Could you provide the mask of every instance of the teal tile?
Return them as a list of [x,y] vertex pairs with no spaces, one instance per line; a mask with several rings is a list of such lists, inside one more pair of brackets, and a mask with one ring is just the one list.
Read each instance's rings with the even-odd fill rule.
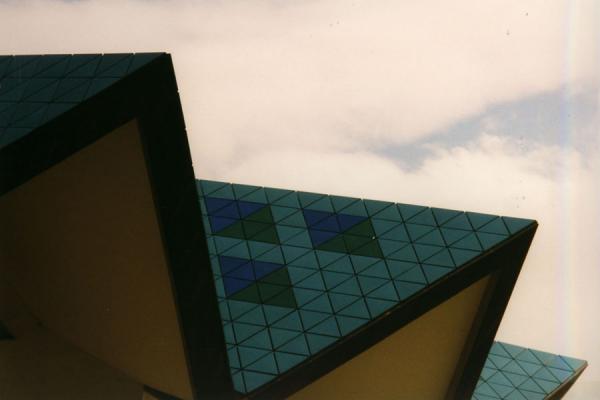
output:
[[237,342],[240,343],[246,339],[264,329],[262,326],[254,325],[245,323],[233,322],[232,324]]
[[400,299],[405,300],[426,287],[426,284],[417,283],[404,281],[394,281],[394,284]]
[[246,388],[244,383],[243,376],[242,372],[235,372],[237,373],[232,373],[232,378],[234,389],[239,392],[246,392]]
[[541,365],[541,362],[536,358],[532,352],[527,349],[521,349],[521,351],[515,355],[513,355],[513,357],[520,361],[524,361],[530,363],[538,364]]
[[259,189],[259,188],[260,187],[256,186],[241,184],[231,184],[233,185],[229,185],[236,199],[241,199],[245,196],[250,194],[255,191]]
[[389,259],[394,260],[408,262],[417,262],[418,260],[413,246],[409,244],[399,250],[395,252],[388,256]]
[[331,293],[345,294],[350,295],[357,296],[361,296],[362,294],[361,288],[356,277],[353,276],[340,284],[336,286],[331,289]]
[[289,207],[293,208],[298,209],[301,207],[298,197],[298,193],[292,191],[278,199],[270,202],[274,205]]
[[312,242],[308,233],[306,230],[304,230],[295,236],[285,241],[285,244],[292,246],[302,247],[306,249],[312,249],[313,247]]
[[272,305],[263,304],[262,307],[265,318],[268,324],[272,324],[277,321],[290,314],[294,309]]
[[431,210],[433,214],[437,224],[440,226],[461,213],[460,211],[454,210],[445,209],[437,208],[432,208]]
[[314,355],[324,348],[334,343],[338,339],[335,337],[322,335],[307,333],[306,337],[311,354]]
[[481,232],[477,232],[476,234],[482,246],[486,251],[501,242],[506,238],[506,236]]
[[306,209],[328,212],[334,212],[334,209],[329,198],[329,196],[324,196],[319,199],[305,206]]
[[514,387],[518,387],[520,385],[528,379],[528,377],[520,374],[517,374],[506,371],[503,371],[503,374],[507,377]]
[[294,262],[299,260],[308,253],[312,253],[312,250],[302,247],[293,246],[287,245],[281,245],[281,251],[283,255],[283,259],[286,264],[296,265]]
[[307,270],[312,272],[312,274],[295,285],[296,287],[306,289],[310,289],[320,291],[325,291],[326,289],[325,285],[323,281],[321,273],[317,271],[311,270]]
[[437,226],[437,222],[436,222],[431,209],[427,208],[422,211],[406,220],[407,223],[416,224],[420,224],[435,227]]
[[389,204],[389,205],[378,211],[372,215],[373,220],[387,220],[399,222],[403,221],[402,217],[395,204]]
[[372,217],[382,211],[383,211],[390,206],[393,206],[393,203],[381,201],[374,200],[370,200],[366,199],[367,200],[363,200],[363,203],[366,209],[367,209],[368,215]]
[[393,301],[397,302],[399,299],[395,289],[392,281],[388,281],[387,283],[369,293],[370,298],[376,298],[380,299]]
[[305,330],[309,330],[328,318],[331,315],[328,313],[319,312],[304,310],[300,310],[299,313]]
[[268,350],[272,350],[274,348],[267,330],[264,329],[253,335],[241,342],[239,342],[241,345]]
[[367,305],[372,316],[374,318],[380,315],[398,303],[395,302],[367,297],[366,300]]
[[321,268],[325,268],[332,263],[346,257],[344,254],[336,252],[325,251],[321,250],[317,250],[315,253],[319,262],[319,264]]
[[536,379],[535,381],[539,387],[541,387],[546,394],[548,394],[557,389],[560,384],[558,382],[548,381],[541,379]]
[[277,349],[283,345],[289,342],[299,336],[298,331],[293,331],[289,330],[270,327],[268,330],[271,338],[271,341],[275,349]]
[[350,278],[353,275],[343,273],[327,271],[323,271],[322,276],[326,286],[326,288],[330,290],[334,288],[338,285]]
[[320,267],[317,259],[315,251],[308,251],[307,253],[289,263],[290,265],[319,270]]
[[427,280],[423,270],[420,265],[413,264],[409,264],[411,267],[402,273],[398,274],[393,277],[395,280],[415,283],[422,284],[427,284]]
[[472,260],[481,254],[481,252],[469,250],[450,248],[449,250],[456,265],[459,266],[463,265]]
[[275,358],[273,353],[268,353],[268,354],[256,361],[250,364],[245,367],[245,371],[251,371],[274,375],[278,374],[277,364],[276,363]]
[[262,349],[258,349],[249,347],[242,346],[238,346],[238,352],[240,361],[240,365],[244,368],[270,353],[270,351]]
[[293,290],[298,306],[302,307],[304,305],[310,302],[320,296],[323,292],[319,290],[306,289],[295,286]]
[[424,262],[428,264],[452,268],[456,266],[449,252],[445,247],[442,250],[428,258]]
[[393,240],[379,239],[378,238],[378,242],[384,256],[385,257],[387,257],[394,253],[402,248],[407,245],[407,243]]
[[235,199],[235,197],[232,189],[232,185],[224,185],[211,193],[210,196],[211,197],[221,198],[226,199]]
[[276,328],[285,329],[301,332],[303,328],[300,317],[298,311],[293,311],[293,312],[273,323],[272,322],[272,327]]
[[329,299],[327,294],[323,294],[309,302],[305,304],[301,307],[303,310],[314,311],[332,314],[333,312]]
[[495,217],[493,220],[487,223],[478,229],[478,231],[488,233],[504,235],[509,235],[509,232],[506,227],[504,223],[500,217]]
[[385,262],[381,260],[363,270],[360,274],[364,276],[368,276],[386,279],[390,279],[391,278]]
[[465,213],[461,213],[455,217],[450,219],[442,225],[444,228],[453,229],[457,229],[471,231],[473,230],[473,228],[467,217]]
[[306,356],[295,354],[283,352],[275,352],[275,356],[277,360],[277,364],[281,373],[285,372],[299,364],[307,358]]
[[368,213],[362,201],[357,201],[350,204],[338,212],[340,213],[355,216],[360,216],[367,217]]
[[309,333],[325,335],[339,337],[340,333],[338,328],[336,319],[332,316],[319,323],[308,329]]
[[416,241],[420,238],[435,230],[435,227],[426,225],[417,224],[409,223],[405,223],[405,227],[409,235],[411,241]]
[[336,318],[341,334],[342,335],[346,335],[364,325],[370,321],[367,319],[356,318],[338,315],[334,318]]
[[246,388],[248,392],[249,392],[265,384],[274,379],[275,379],[276,375],[272,375],[261,373],[250,371],[245,371],[244,369],[243,374]]
[[[270,208],[273,216],[273,220],[277,223],[293,215],[294,214],[298,213],[298,209],[294,208],[281,206],[271,205]],[[278,229],[285,226],[286,225],[277,225]]]
[[425,275],[427,279],[430,284],[436,281],[446,275],[452,272],[453,270],[452,268],[437,266],[438,265],[423,264],[422,267]]
[[543,367],[542,366],[533,376],[533,377],[539,384],[539,380],[543,380],[553,382],[560,383],[560,381],[553,375],[550,372],[547,368]]
[[359,275],[358,279],[363,294],[367,295],[376,289],[389,282],[389,280],[380,278]]
[[288,226],[292,226],[297,227],[306,228],[306,224],[303,215],[301,211],[297,211],[289,216],[278,221],[278,224]]
[[268,204],[268,200],[265,193],[263,188],[258,188],[258,189],[241,197],[241,200],[251,202],[259,203],[264,204]]
[[503,220],[508,229],[511,234],[515,234],[516,233],[528,226],[529,226],[535,222],[532,220],[515,218],[507,217],[502,217]]
[[362,297],[347,294],[337,293],[329,293],[329,297],[333,308],[336,313],[354,303]]
[[296,285],[303,280],[308,277],[316,273],[315,272],[315,271],[310,269],[298,267],[288,266],[287,268],[290,278],[291,284]]
[[420,237],[416,240],[417,243],[424,244],[440,246],[446,246],[446,244],[439,230],[435,229]]
[[[345,255],[330,263],[325,265],[323,268],[323,270],[348,274],[354,274],[354,270],[349,256]],[[319,256],[318,252],[317,254],[318,258]]]
[[293,193],[293,191],[289,190],[274,188],[265,188],[265,195],[266,195],[269,202],[269,203],[273,203],[278,200],[291,193]]
[[340,196],[330,196],[330,199],[335,212],[337,213],[341,213],[343,209],[349,206],[354,203],[359,201],[359,199],[355,198],[346,197]]
[[568,364],[571,369],[573,370],[577,370],[582,367],[585,363],[585,361],[583,360],[573,358],[565,356],[560,356],[563,361]]
[[466,215],[474,229],[477,230],[481,228],[483,226],[490,222],[497,217],[493,215],[478,213],[470,212],[466,212]]
[[248,323],[265,326],[267,325],[263,311],[262,307],[256,306],[256,307],[247,312],[242,314],[235,319],[236,322]]
[[286,343],[281,346],[278,350],[284,352],[296,354],[305,356],[309,356],[310,352],[305,334],[300,334],[293,339]]
[[342,316],[353,317],[360,319],[364,319],[369,320],[370,318],[369,312],[364,299],[359,297],[357,300],[341,309],[337,313],[338,316]]
[[351,255],[350,257],[355,271],[358,273],[364,270],[370,266],[380,261],[380,259],[372,257],[366,256],[355,255]]
[[470,233],[465,236],[459,240],[451,244],[451,247],[456,248],[469,250],[478,251],[479,252],[483,250],[477,237],[474,233]]
[[297,192],[298,199],[300,203],[301,207],[305,208],[309,206],[313,203],[321,199],[326,196],[324,194],[320,194],[307,192]]
[[438,246],[428,245],[416,243],[413,243],[413,247],[418,258],[422,262],[427,260],[427,259],[445,249],[444,247]]
[[397,277],[407,272],[412,269],[419,264],[412,262],[402,261],[389,259],[385,261],[391,277],[395,279]]
[[402,216],[404,221],[406,221],[426,209],[426,207],[422,206],[406,204],[397,204],[397,206],[401,215]]

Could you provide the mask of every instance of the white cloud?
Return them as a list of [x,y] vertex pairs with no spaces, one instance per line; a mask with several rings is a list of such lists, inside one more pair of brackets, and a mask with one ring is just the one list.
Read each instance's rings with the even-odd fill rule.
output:
[[329,1],[296,3],[274,2],[118,1],[114,0],[70,2],[31,0],[0,3],[1,53],[93,52],[167,50],[174,55],[183,103],[198,172],[210,175],[221,171],[217,166],[245,157],[244,152],[295,148],[310,151],[326,149],[357,150],[410,141],[482,110],[494,103],[512,100],[565,85],[574,88],[598,83],[598,27],[595,23],[600,17],[599,3],[582,1],[458,2]]

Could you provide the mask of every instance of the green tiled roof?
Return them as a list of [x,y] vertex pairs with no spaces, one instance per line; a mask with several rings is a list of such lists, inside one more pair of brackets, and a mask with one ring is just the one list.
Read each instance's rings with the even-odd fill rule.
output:
[[465,264],[533,223],[529,220],[411,205],[210,181],[198,181],[204,223],[235,389],[243,393],[250,392],[311,357],[427,287],[451,274]]
[[0,57],[0,149],[26,135],[38,127],[51,120],[101,91],[155,58],[163,53],[139,53],[137,54],[112,54],[1,56]]
[[585,365],[585,361],[563,356],[548,353],[499,342],[495,342],[489,353],[472,399],[477,400],[543,400],[555,392],[559,386],[575,376],[577,371]]

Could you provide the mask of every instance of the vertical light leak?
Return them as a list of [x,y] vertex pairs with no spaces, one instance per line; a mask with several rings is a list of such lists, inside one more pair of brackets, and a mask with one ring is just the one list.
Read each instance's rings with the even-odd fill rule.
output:
[[571,104],[569,100],[569,96],[572,89],[571,84],[575,71],[574,59],[575,55],[573,31],[575,27],[576,10],[573,2],[565,2],[565,22],[563,26],[564,44],[563,84],[561,92],[561,116],[560,120],[559,141],[561,147],[558,174],[560,205],[557,210],[558,226],[556,241],[559,247],[558,252],[559,262],[555,264],[557,269],[556,273],[559,278],[557,282],[556,310],[558,310],[558,332],[559,348],[564,349],[571,348],[577,324],[572,322],[576,319],[571,315],[573,295],[572,289],[573,285],[573,276],[576,267],[569,262],[573,260],[571,231],[573,202],[571,198],[576,188],[572,179],[573,169],[568,150],[572,145],[572,130],[573,126]]

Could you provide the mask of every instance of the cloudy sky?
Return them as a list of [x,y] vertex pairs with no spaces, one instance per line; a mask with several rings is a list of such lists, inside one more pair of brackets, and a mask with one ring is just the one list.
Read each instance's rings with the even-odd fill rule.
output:
[[497,337],[501,340],[587,359],[591,365],[567,398],[588,399],[600,394],[600,183],[600,13],[599,1],[333,1],[231,1],[119,0],[57,1],[0,0],[0,54],[156,51],[169,51],[173,56],[197,176],[207,178],[533,218],[541,224]]

